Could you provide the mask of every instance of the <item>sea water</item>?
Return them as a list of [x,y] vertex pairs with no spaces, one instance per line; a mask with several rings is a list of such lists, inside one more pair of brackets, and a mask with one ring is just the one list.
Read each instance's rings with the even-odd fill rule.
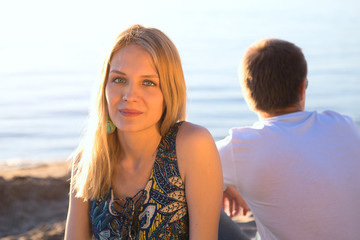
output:
[[130,25],[136,23],[161,29],[172,39],[180,52],[188,90],[187,120],[208,128],[216,141],[225,137],[230,127],[250,125],[258,118],[247,107],[243,99],[238,81],[237,70],[240,59],[246,48],[256,40],[272,37],[288,40],[301,47],[308,61],[308,87],[306,101],[306,110],[321,110],[331,109],[350,116],[360,125],[360,9],[358,1],[300,1],[296,2],[280,1],[242,1],[232,0],[219,3],[208,1],[185,1],[174,5],[166,1],[142,2],[132,2],[108,1],[101,3],[66,1],[62,3],[51,3],[47,1],[18,1],[1,3],[0,21],[2,25],[0,47],[0,167],[23,166],[30,164],[66,159],[78,145],[86,124],[92,89],[100,74],[102,62],[116,35]]

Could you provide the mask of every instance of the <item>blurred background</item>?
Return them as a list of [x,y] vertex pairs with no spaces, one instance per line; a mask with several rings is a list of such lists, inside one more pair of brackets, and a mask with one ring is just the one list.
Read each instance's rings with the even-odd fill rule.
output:
[[121,31],[133,24],[140,24],[160,29],[172,39],[180,52],[188,89],[188,120],[208,128],[216,140],[225,137],[231,127],[249,125],[258,118],[249,111],[242,97],[237,76],[238,64],[247,47],[257,40],[272,37],[288,40],[301,47],[307,59],[309,86],[307,92],[306,110],[320,110],[331,109],[350,116],[360,125],[360,2],[353,0],[315,0],[292,1],[280,0],[268,1],[264,0],[252,1],[234,0],[212,1],[208,0],[190,1],[69,1],[14,0],[0,2],[0,168],[25,166],[45,162],[52,162],[67,158],[78,144],[85,127],[92,90],[101,70],[101,65],[115,38]]

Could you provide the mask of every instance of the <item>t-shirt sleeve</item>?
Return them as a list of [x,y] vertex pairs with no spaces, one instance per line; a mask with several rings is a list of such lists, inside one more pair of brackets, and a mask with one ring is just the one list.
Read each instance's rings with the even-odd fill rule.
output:
[[231,185],[236,186],[236,171],[234,162],[232,146],[231,138],[229,135],[228,137],[222,140],[216,142],[217,147],[219,152],[222,166],[223,176],[223,184],[224,190],[225,190],[227,186]]

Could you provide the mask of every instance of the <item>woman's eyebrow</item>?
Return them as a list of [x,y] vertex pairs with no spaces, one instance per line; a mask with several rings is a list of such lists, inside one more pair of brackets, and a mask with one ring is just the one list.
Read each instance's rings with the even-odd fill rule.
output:
[[157,75],[143,75],[140,77],[145,78],[159,78],[159,76]]
[[[158,78],[160,77],[156,74],[152,74],[150,75],[145,75],[139,76],[142,78]],[[126,75],[125,73],[115,69],[114,69],[110,71],[110,73],[114,73],[126,76]]]
[[113,69],[115,70],[111,70],[110,73],[115,73],[119,74],[127,76],[126,75],[126,74],[120,71]]

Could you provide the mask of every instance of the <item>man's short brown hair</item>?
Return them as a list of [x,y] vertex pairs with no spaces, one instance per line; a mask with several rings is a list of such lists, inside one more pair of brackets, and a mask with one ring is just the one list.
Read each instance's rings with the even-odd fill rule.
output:
[[240,81],[248,102],[256,110],[266,112],[272,112],[298,104],[300,100],[300,89],[302,82],[306,79],[307,73],[307,63],[301,49],[292,43],[283,40],[275,39],[265,39],[255,44],[248,49],[243,58],[240,75]]

